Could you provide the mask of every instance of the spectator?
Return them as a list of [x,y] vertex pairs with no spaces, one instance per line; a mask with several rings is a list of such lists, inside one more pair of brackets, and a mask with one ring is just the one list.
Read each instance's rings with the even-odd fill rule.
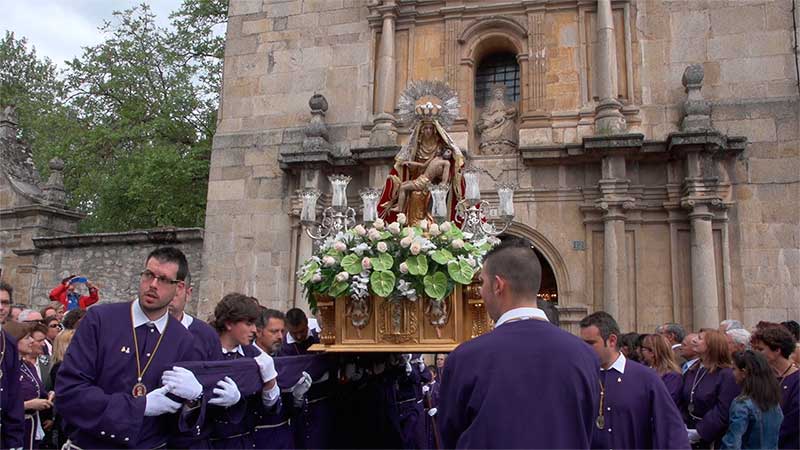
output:
[[[48,307],[53,308],[55,311],[55,316],[58,318],[59,322],[63,321],[63,318],[66,311],[64,306],[59,302],[53,301],[51,301],[48,305]],[[44,315],[45,319],[48,315]]]
[[[65,330],[56,337],[53,344],[52,362],[51,367],[50,376],[52,384],[55,385],[60,367],[66,353],[68,347],[74,335],[75,330]],[[67,439],[65,434],[61,430],[61,425],[62,419],[59,413],[58,406],[58,395],[56,392],[56,398],[54,403],[53,414],[54,421],[52,441],[55,448],[59,449],[63,447]]]
[[740,321],[732,319],[726,319],[721,322],[719,326],[719,331],[724,333],[730,330],[739,329],[743,329],[744,327]]
[[682,385],[682,374],[667,340],[661,335],[656,334],[646,335],[641,348],[644,363],[655,370],[661,378],[676,406],[679,405],[680,393]]
[[677,354],[684,362],[682,364],[678,361],[681,365],[681,370],[684,374],[700,359],[695,351],[696,347],[696,342],[699,336],[695,333],[686,335],[681,345],[676,348],[673,345],[673,349]]
[[783,415],[779,405],[781,398],[780,388],[773,375],[772,371],[765,358],[761,354],[748,350],[733,354],[734,368],[734,374],[736,381],[741,387],[741,394],[731,404],[728,430],[722,440],[722,449],[777,449],[779,433],[783,419]]
[[795,364],[789,359],[795,348],[795,342],[793,336],[782,326],[775,324],[771,325],[765,324],[752,335],[751,344],[754,350],[763,354],[774,372],[773,374],[778,380],[782,394],[781,406],[784,418],[781,428],[778,447],[782,449],[795,449],[800,448],[800,372]]
[[43,318],[40,312],[35,310],[29,309],[24,309],[19,315],[17,321],[23,323],[27,323],[31,324],[38,323],[43,323]]
[[733,328],[725,332],[728,347],[730,355],[750,349],[750,345],[751,333],[745,329],[741,328]]
[[25,309],[25,305],[19,304],[12,304],[9,316],[11,321],[15,321],[15,322],[19,321],[19,316],[24,309]]
[[[50,292],[49,296],[52,301],[58,301],[64,306],[67,311],[71,311],[75,309],[85,309],[99,301],[99,292],[96,286],[91,283],[87,278],[72,275],[63,279],[59,285]],[[88,289],[89,295],[85,296],[79,295],[78,288],[81,284],[85,284]]]
[[673,350],[680,346],[684,340],[686,336],[686,332],[682,326],[676,323],[666,323],[656,328],[656,332],[660,334],[666,338],[670,344]]
[[636,350],[636,345],[639,338],[639,334],[634,332],[626,333],[620,336],[619,343],[619,348],[621,353],[627,358],[638,362],[638,356]]
[[67,312],[64,318],[62,325],[65,330],[73,330],[77,329],[80,322],[86,314],[86,310],[82,309],[78,309]]
[[12,302],[13,288],[6,283],[0,281],[0,323],[5,323],[9,315],[10,315],[13,303]]
[[800,325],[797,321],[791,320],[789,321],[781,322],[781,325],[785,327],[794,337],[796,342],[796,346],[795,350],[792,355],[791,359],[795,364],[800,365]]
[[54,318],[56,314],[56,310],[49,304],[55,303],[54,302],[50,302],[48,305],[39,310],[40,313],[43,318],[47,318],[53,316]]

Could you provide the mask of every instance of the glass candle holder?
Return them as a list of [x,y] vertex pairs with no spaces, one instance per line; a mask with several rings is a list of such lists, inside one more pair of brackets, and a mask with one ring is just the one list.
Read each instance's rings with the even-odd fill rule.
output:
[[381,190],[374,188],[366,188],[359,192],[363,205],[363,221],[366,223],[374,222],[377,218],[377,207],[381,194]]
[[432,215],[437,222],[439,222],[449,219],[449,214],[447,200],[449,187],[445,185],[435,184],[428,187],[431,194],[432,203],[431,212]]
[[463,175],[465,182],[466,189],[465,196],[469,203],[474,204],[480,201],[480,184],[479,186],[480,171],[475,168],[469,168],[463,171]]
[[317,201],[321,194],[319,190],[313,189],[305,189],[300,194],[302,202],[302,207],[300,217],[302,223],[311,223],[316,221],[316,207]]
[[515,186],[511,184],[507,184],[498,184],[497,187],[499,199],[499,211],[501,216],[506,217],[514,217],[514,209],[513,198]]
[[352,177],[345,175],[330,175],[328,178],[332,186],[333,197],[332,198],[332,207],[342,209],[347,207],[347,187]]

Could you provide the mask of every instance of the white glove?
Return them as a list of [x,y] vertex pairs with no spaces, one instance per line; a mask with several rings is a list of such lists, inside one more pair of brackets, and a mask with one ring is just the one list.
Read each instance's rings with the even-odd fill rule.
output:
[[208,403],[224,407],[229,407],[238,403],[241,398],[241,394],[236,384],[231,378],[226,376],[226,377],[218,382],[216,387],[213,391],[214,397]]
[[423,359],[421,355],[419,357],[410,361],[411,363],[416,365],[419,372],[424,372],[426,366]]
[[280,392],[280,388],[276,382],[272,388],[268,389],[262,389],[262,404],[267,408],[271,408],[279,400],[281,391]]
[[696,429],[687,429],[687,432],[688,438],[691,444],[698,442],[702,439]]
[[431,417],[435,416],[436,415],[438,411],[437,408],[430,408],[428,411],[428,415]]
[[201,396],[202,392],[202,386],[198,381],[193,373],[187,369],[176,366],[171,370],[165,371],[162,375],[162,384],[168,387],[170,393],[187,400],[194,400]]
[[263,352],[254,358],[259,367],[263,383],[266,383],[276,378],[277,376],[277,372],[275,368],[274,361],[269,355]]
[[401,360],[405,367],[405,369],[406,375],[410,375],[412,373],[411,358],[412,354],[402,354],[401,356]]
[[152,391],[146,395],[146,403],[144,415],[147,416],[159,416],[163,414],[167,414],[176,412],[181,408],[181,404],[169,399],[166,395],[169,391],[168,386],[163,386]]
[[290,389],[294,398],[294,402],[297,407],[302,403],[304,397],[310,388],[312,383],[312,378],[308,373],[304,371],[299,379],[294,386]]
[[423,385],[421,389],[423,394],[427,394],[430,390],[430,387],[427,385]]

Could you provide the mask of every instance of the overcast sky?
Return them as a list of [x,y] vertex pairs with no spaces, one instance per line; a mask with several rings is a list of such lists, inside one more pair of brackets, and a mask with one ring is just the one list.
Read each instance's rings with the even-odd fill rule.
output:
[[48,57],[61,68],[65,67],[64,62],[82,54],[82,47],[98,44],[103,40],[103,36],[98,30],[105,20],[109,20],[114,10],[124,10],[143,2],[149,4],[157,19],[157,23],[162,26],[167,26],[169,13],[179,8],[182,0],[11,0],[3,3],[3,14],[0,14],[0,28],[14,32],[16,38],[27,37],[29,45],[35,46],[37,55]]

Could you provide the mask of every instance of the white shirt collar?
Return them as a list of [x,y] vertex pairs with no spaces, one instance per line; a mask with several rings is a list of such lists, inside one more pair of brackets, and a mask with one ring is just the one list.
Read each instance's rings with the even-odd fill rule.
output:
[[624,355],[620,352],[619,356],[615,362],[608,368],[610,369],[602,369],[601,367],[601,371],[604,370],[609,370],[613,369],[617,371],[622,374],[624,374],[626,363],[626,359]]
[[193,322],[194,318],[190,315],[184,312],[181,321],[184,327],[188,329]]
[[[286,342],[289,344],[296,342],[296,341],[291,334],[287,332],[286,335]],[[309,332],[310,334],[310,330],[309,328]]]
[[151,321],[146,315],[142,309],[138,299],[132,302],[131,308],[133,317],[133,327],[136,328],[144,324],[153,323],[159,333],[163,333],[169,318],[169,314],[166,310],[162,316],[154,321]]
[[223,347],[222,346],[222,351],[223,355],[231,353],[237,353],[244,357],[245,355],[243,349],[241,345],[236,345],[238,346],[231,350],[228,350]]
[[548,321],[547,317],[542,309],[531,307],[520,307],[509,310],[502,315],[495,324],[495,328],[496,328],[512,319],[530,318]]
[[680,343],[676,344],[674,344],[671,346],[671,350],[672,348],[673,350],[682,346],[682,344]]
[[262,353],[268,354],[266,353],[268,352],[264,351],[260,346],[259,347],[256,341],[254,341],[252,345]]

